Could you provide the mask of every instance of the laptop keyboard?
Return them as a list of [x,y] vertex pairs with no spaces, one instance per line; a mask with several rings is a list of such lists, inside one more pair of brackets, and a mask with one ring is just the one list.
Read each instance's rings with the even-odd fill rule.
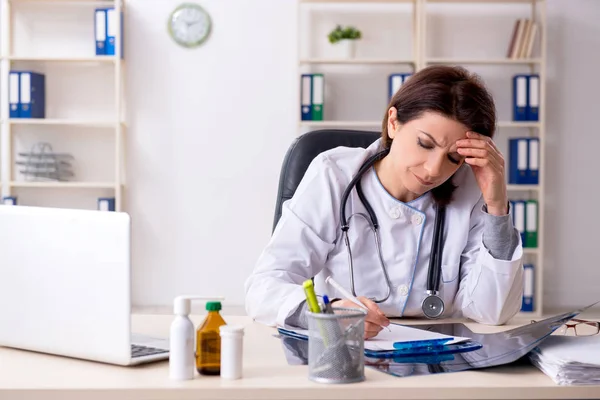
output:
[[168,353],[168,350],[151,347],[132,344],[131,347],[131,353],[133,358],[151,355],[164,353]]

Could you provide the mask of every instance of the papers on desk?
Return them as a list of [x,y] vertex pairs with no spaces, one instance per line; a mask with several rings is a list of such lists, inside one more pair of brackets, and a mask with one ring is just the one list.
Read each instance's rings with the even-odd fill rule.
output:
[[389,324],[389,331],[386,327],[375,337],[365,341],[364,345],[365,349],[376,351],[383,351],[409,347],[429,346],[434,344],[441,345],[457,344],[468,341],[470,338],[462,337],[457,337],[445,335],[440,333],[423,330],[396,324]]
[[[365,350],[373,352],[381,352],[425,348],[430,348],[433,346],[443,346],[464,343],[471,339],[464,337],[456,337],[397,324],[390,324],[388,327],[383,329],[378,335],[371,339],[365,340],[364,345]],[[279,332],[284,335],[293,336],[302,339],[308,339],[308,330],[291,330],[279,328]]]
[[560,385],[593,385],[600,384],[600,335],[586,336],[580,337],[572,336],[552,335],[547,338],[536,348],[529,353],[529,358],[534,365]]

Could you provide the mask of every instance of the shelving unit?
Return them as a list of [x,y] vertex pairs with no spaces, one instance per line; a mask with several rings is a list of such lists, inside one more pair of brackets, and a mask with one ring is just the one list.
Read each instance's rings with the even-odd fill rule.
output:
[[[313,57],[311,51],[315,44],[314,39],[308,46],[301,41],[318,34],[322,39],[321,46],[328,46],[323,30],[303,31],[303,20],[299,20],[298,66],[301,73],[319,72],[325,74],[324,121],[303,121],[297,111],[299,134],[312,130],[326,128],[341,128],[379,130],[387,101],[387,78],[393,67],[398,69],[393,72],[415,72],[434,64],[460,65],[476,72],[478,68],[495,69],[494,78],[502,79],[502,85],[497,91],[512,93],[512,75],[519,72],[536,73],[540,75],[540,120],[535,122],[512,121],[512,116],[499,114],[496,137],[507,162],[509,158],[508,149],[504,145],[511,136],[535,136],[540,138],[540,181],[538,185],[520,185],[508,184],[509,198],[537,199],[538,203],[538,248],[524,248],[524,263],[531,262],[535,265],[535,312],[522,314],[528,317],[537,317],[543,314],[544,228],[545,154],[546,32],[546,0],[316,0],[298,0],[299,16],[324,11],[332,13],[332,9],[343,11],[338,21],[332,18],[329,22],[357,25],[360,18],[348,19],[354,7],[361,7],[362,15],[366,14],[363,9],[376,7],[382,16],[392,14],[390,10],[381,11],[386,7],[405,7],[405,28],[398,38],[406,39],[410,35],[409,45],[368,57],[359,54],[353,59],[328,58],[323,50],[319,57]],[[502,37],[502,42],[491,43],[490,47],[496,47],[496,55],[468,56],[453,54],[435,55],[435,49],[428,48],[428,39],[432,29],[438,29],[437,25],[428,21],[436,11],[446,18],[453,18],[443,13],[454,7],[462,7],[463,13],[466,5],[477,5],[480,13],[486,13],[482,8],[500,5],[520,10],[520,14],[515,12],[513,22],[518,18],[530,18],[540,24],[533,57],[521,59],[511,59],[503,57],[510,40],[509,33]],[[376,98],[381,107],[371,106],[367,115],[356,116],[351,112],[342,117],[338,108],[360,111],[360,107],[351,108],[353,104],[347,102],[341,107],[331,110],[350,93],[337,82],[328,84],[328,80],[334,81],[341,70],[347,74],[353,73],[352,78],[370,74],[376,78],[367,82],[375,82],[369,90],[379,93],[379,98],[371,93],[369,100]],[[364,84],[356,98],[368,95]],[[497,106],[506,106],[506,96],[500,101],[496,98]],[[373,36],[374,28],[363,33]],[[298,95],[296,102],[298,111],[301,103]],[[375,45],[372,36],[368,46]],[[344,117],[352,113],[351,119]],[[461,27],[461,31],[470,29]],[[442,7],[441,12],[435,7]],[[344,95],[338,94],[343,89]],[[329,29],[335,26],[331,23]]]
[[[115,34],[115,55],[95,56],[94,13],[95,8],[114,7],[118,26],[122,26],[126,11],[124,0],[0,0],[0,125],[1,143],[0,164],[2,196],[17,196],[20,204],[27,205],[30,201],[39,205],[50,192],[62,200],[53,202],[59,207],[96,209],[98,197],[115,197],[115,211],[124,210],[125,170],[125,101],[124,60],[121,55],[122,32],[119,28]],[[77,164],[73,169],[75,177],[68,181],[36,181],[21,179],[15,164],[17,152],[30,151],[22,142],[24,137],[37,142],[54,140],[53,149],[60,153],[65,146],[71,148]],[[8,93],[10,71],[24,69],[44,73],[46,77],[46,118],[40,119],[9,118]],[[101,81],[74,87],[57,84],[54,80],[67,82],[71,77]],[[49,30],[60,43],[57,47],[50,43],[46,34]],[[98,142],[106,153],[100,156],[95,153]],[[96,104],[79,104],[82,98]],[[54,23],[54,27],[45,31],[39,27],[41,23],[45,29]],[[30,17],[33,22],[25,31],[22,25],[30,23]],[[69,94],[78,99],[69,102]],[[67,19],[67,24],[56,22]],[[85,192],[73,194],[81,189]],[[97,163],[92,166],[91,158]]]

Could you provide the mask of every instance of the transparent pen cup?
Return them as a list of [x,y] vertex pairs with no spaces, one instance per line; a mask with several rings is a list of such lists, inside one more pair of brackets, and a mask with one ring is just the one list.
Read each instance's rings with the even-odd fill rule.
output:
[[309,349],[308,362],[310,380],[322,383],[351,383],[364,381],[364,328],[366,312],[360,309],[346,308],[333,308],[334,314],[307,312],[309,335],[308,345]]

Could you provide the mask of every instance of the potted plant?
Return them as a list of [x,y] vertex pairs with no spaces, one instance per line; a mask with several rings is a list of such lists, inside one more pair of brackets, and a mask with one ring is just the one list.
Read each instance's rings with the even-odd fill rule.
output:
[[329,33],[328,38],[330,43],[342,48],[342,54],[347,58],[353,58],[355,55],[356,41],[362,38],[361,31],[352,26],[342,27],[341,25],[337,25],[335,29],[334,29]]

